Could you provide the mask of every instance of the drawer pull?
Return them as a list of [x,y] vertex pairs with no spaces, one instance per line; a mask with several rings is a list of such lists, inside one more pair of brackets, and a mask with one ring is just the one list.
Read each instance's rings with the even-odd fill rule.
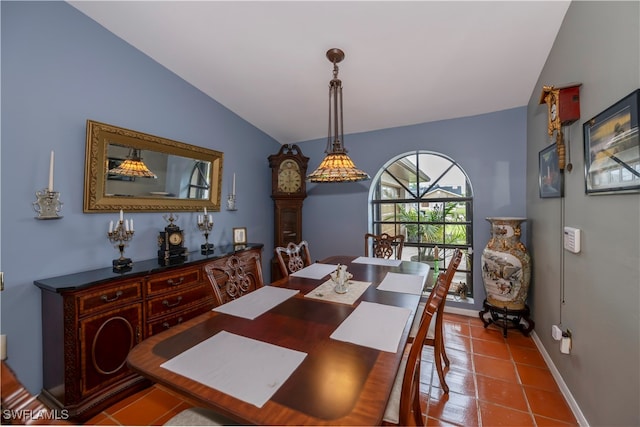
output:
[[115,293],[115,297],[110,299],[106,296],[108,295],[103,295],[101,296],[101,300],[105,302],[112,302],[117,300],[123,293],[122,291],[118,291]]
[[[170,326],[169,322],[165,322],[162,324],[165,329],[167,329],[171,328],[171,324]],[[177,320],[176,326],[182,323],[183,319],[184,318],[180,317]]]
[[172,279],[168,279],[167,282],[170,286],[177,286],[183,283],[185,279],[184,276],[182,278],[181,276],[177,282],[172,281],[174,280]]
[[176,302],[172,304],[167,300],[163,300],[163,305],[165,305],[167,307],[174,307],[180,304],[181,300],[182,300],[182,296],[178,296]]

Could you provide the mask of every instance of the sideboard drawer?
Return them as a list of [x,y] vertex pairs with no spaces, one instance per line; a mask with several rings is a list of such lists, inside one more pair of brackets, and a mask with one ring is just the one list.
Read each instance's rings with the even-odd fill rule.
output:
[[211,310],[213,306],[213,299],[210,304],[200,306],[169,316],[161,318],[155,321],[149,322],[147,325],[147,337],[154,335],[186,321],[201,314]]
[[142,285],[141,281],[132,281],[120,284],[112,285],[103,288],[97,291],[93,291],[81,294],[77,297],[78,301],[78,311],[83,316],[94,312],[98,310],[109,309],[115,306],[140,300],[142,296],[141,293]]
[[150,295],[174,290],[177,288],[199,283],[201,275],[200,268],[189,268],[169,273],[151,277],[147,283],[147,293]]
[[204,283],[197,286],[173,293],[168,293],[154,298],[147,301],[147,317],[151,318],[165,314],[177,310],[183,310],[191,305],[200,303],[204,300],[209,299],[213,300],[213,292],[210,285]]

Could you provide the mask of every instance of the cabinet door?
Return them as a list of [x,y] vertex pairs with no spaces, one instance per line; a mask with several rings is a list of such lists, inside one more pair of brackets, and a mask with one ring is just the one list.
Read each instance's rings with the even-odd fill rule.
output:
[[84,397],[100,388],[117,381],[132,373],[126,367],[126,358],[131,348],[141,340],[142,326],[142,304],[138,303],[133,305],[114,310],[80,320],[80,335],[79,340],[81,344],[80,368],[81,376],[81,393]]

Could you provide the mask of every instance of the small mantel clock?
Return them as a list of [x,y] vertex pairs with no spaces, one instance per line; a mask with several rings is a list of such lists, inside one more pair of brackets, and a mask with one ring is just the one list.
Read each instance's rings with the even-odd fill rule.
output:
[[158,241],[159,250],[158,251],[158,260],[161,265],[169,265],[181,263],[186,260],[188,251],[184,245],[184,233],[177,224],[173,222],[178,219],[171,214],[168,218],[164,217],[169,223],[164,230],[159,232]]
[[[302,239],[302,210],[303,202],[306,197],[306,172],[309,158],[304,156],[297,145],[283,145],[277,154],[268,156],[269,165],[272,170],[272,198],[274,202],[274,246],[285,246],[290,242],[299,243]],[[272,281],[279,279],[280,274],[276,258],[272,262]]]

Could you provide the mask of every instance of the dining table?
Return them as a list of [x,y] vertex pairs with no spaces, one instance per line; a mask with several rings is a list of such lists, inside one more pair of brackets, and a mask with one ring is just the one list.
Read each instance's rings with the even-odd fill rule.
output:
[[[126,360],[133,371],[186,397],[196,404],[213,410],[241,424],[274,425],[380,425],[401,363],[414,317],[423,293],[429,270],[429,264],[354,256],[331,256],[273,283],[146,339],[132,348]],[[349,274],[346,293],[336,293],[330,274],[343,265]]]

